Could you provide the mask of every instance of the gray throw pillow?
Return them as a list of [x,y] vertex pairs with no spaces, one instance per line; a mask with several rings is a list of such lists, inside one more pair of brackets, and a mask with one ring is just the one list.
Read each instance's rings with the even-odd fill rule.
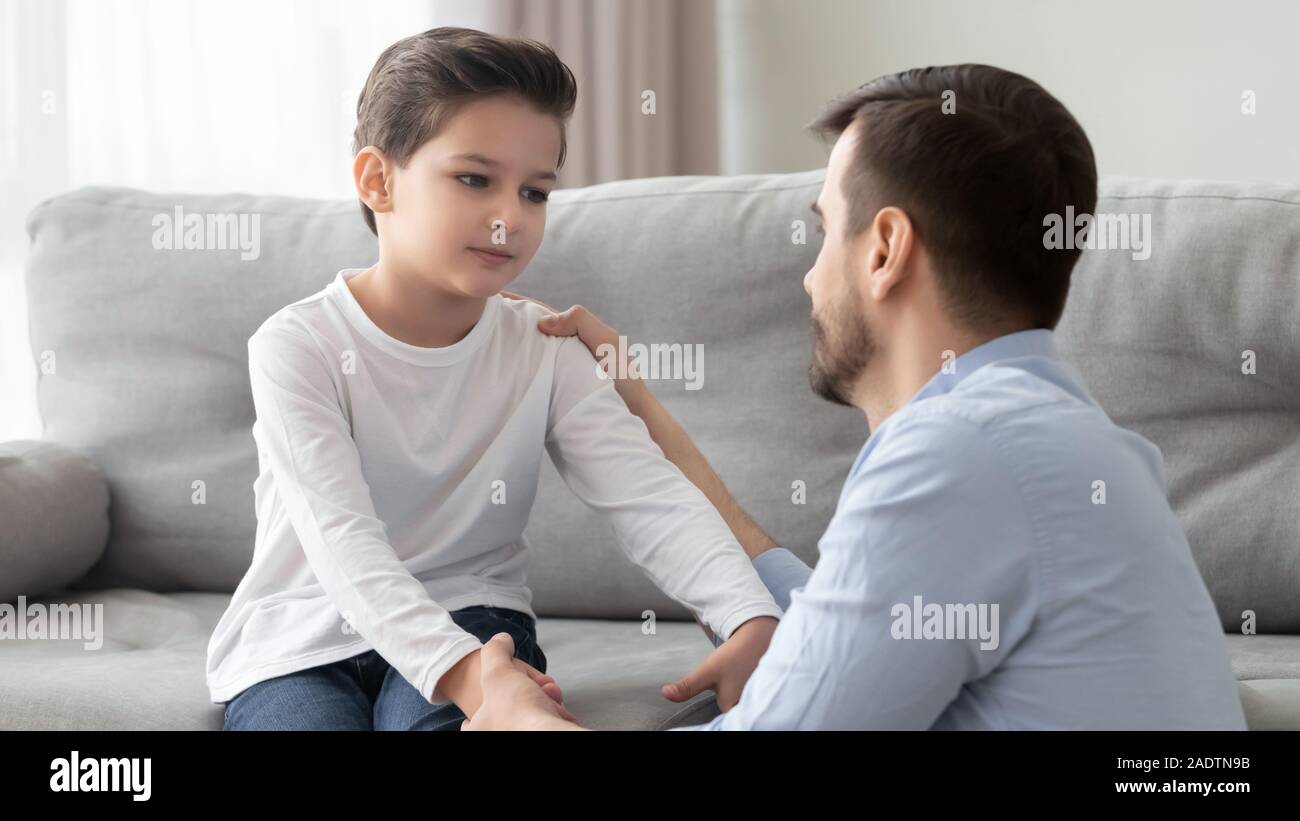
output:
[[79,580],[104,553],[109,533],[109,486],[98,468],[86,457],[66,447],[43,441],[15,441],[0,443],[0,541],[0,602],[13,603],[20,594],[30,599]]

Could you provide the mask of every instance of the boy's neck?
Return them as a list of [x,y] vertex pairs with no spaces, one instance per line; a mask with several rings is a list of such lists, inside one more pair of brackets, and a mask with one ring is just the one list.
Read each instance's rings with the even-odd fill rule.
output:
[[376,264],[345,281],[360,305],[373,322],[389,336],[411,345],[430,348],[447,347],[460,341],[472,330],[482,316],[487,299],[449,293],[416,277],[397,272],[381,258]]

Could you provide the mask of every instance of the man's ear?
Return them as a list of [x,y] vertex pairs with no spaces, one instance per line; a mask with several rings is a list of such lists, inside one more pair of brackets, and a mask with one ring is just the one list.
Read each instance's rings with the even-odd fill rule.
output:
[[904,211],[894,206],[888,206],[878,211],[872,223],[864,233],[864,253],[866,257],[865,276],[868,296],[877,301],[881,301],[910,274],[915,235],[910,219]]
[[355,185],[359,199],[374,212],[378,213],[392,211],[391,196],[388,184],[392,166],[388,159],[380,150],[373,146],[366,146],[355,156],[353,172]]

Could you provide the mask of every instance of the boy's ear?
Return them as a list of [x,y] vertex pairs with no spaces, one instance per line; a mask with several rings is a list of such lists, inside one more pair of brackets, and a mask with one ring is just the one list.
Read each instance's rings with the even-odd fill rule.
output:
[[391,211],[391,198],[388,183],[391,166],[389,161],[380,150],[373,146],[366,146],[355,156],[353,172],[355,185],[359,199],[374,212],[378,213]]

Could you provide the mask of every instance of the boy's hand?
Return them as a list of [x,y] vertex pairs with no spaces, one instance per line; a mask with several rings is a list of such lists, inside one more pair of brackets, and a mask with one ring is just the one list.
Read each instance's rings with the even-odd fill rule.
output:
[[[481,676],[482,663],[482,649],[469,653],[443,675],[437,689],[448,697],[468,716],[472,716],[480,708],[482,701]],[[511,663],[514,668],[528,677],[546,695],[558,704],[563,705],[562,691],[553,677],[542,673],[521,659],[511,658]]]
[[580,730],[573,715],[557,700],[548,698],[529,680],[530,676],[517,665],[510,664],[514,649],[513,638],[507,633],[498,633],[487,642],[480,652],[480,687],[483,697],[481,706],[461,726],[461,730]]
[[714,690],[720,712],[727,712],[738,702],[745,685],[768,646],[778,623],[777,619],[770,617],[756,617],[745,622],[735,630],[729,639],[716,649],[695,669],[675,683],[664,685],[661,691],[665,698],[675,702],[683,702],[706,690]]

